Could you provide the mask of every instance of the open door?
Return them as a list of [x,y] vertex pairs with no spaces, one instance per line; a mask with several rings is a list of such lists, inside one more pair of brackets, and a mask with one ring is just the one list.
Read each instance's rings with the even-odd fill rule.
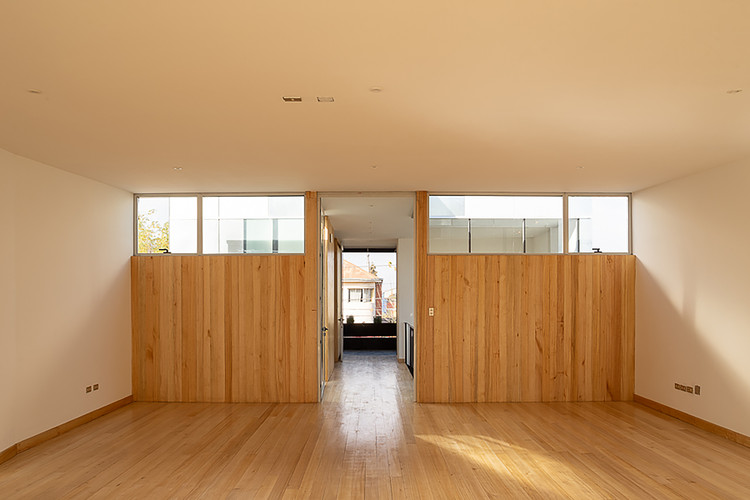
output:
[[326,223],[326,219],[320,206],[319,219],[319,246],[318,250],[319,262],[319,293],[318,316],[320,324],[320,329],[318,350],[319,360],[318,358],[319,380],[319,396],[321,402],[322,400],[327,379],[326,372],[326,349],[328,333],[327,325],[326,302],[326,292],[327,288],[326,279],[326,242],[327,238]]
[[326,325],[328,334],[326,340],[326,380],[330,380],[333,374],[336,359],[337,341],[336,298],[335,288],[336,282],[335,249],[336,245],[333,228],[327,216],[325,219],[327,231],[326,250],[326,307],[325,311],[326,315]]
[[338,344],[336,309],[336,243],[332,226],[327,216],[322,216],[321,239],[321,371],[322,385],[331,378],[337,356]]
[[335,361],[342,361],[343,355],[343,327],[342,292],[342,262],[343,252],[342,247],[338,239],[335,239],[334,249],[335,253],[335,288],[334,293],[335,301],[334,306],[335,310],[334,312],[336,348],[335,357]]

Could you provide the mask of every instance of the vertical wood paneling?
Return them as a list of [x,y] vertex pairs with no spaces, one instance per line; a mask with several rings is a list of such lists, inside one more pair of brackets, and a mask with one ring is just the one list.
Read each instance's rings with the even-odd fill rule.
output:
[[[307,340],[313,332],[305,320],[308,304],[304,301],[305,281],[305,256],[178,256],[132,257],[133,290],[133,377],[134,399],[141,401],[266,402],[277,401],[302,402],[316,396],[315,359],[315,343]],[[314,378],[304,379],[310,371]]]
[[180,257],[181,267],[181,287],[180,291],[182,303],[182,315],[181,319],[182,335],[182,363],[180,367],[182,375],[181,401],[193,402],[198,401],[199,384],[197,367],[198,363],[198,343],[201,336],[203,321],[203,294],[198,292],[203,291],[203,260],[197,257]]
[[417,191],[415,195],[415,282],[415,317],[416,321],[415,330],[415,394],[417,401],[434,401],[434,357],[433,350],[435,346],[434,335],[434,318],[428,316],[428,304],[433,304],[435,299],[434,282],[428,287],[428,264],[434,265],[434,261],[428,262],[429,203],[427,191]]
[[[303,291],[305,318],[305,332],[298,344],[297,357],[302,362],[300,371],[302,375],[300,382],[304,389],[304,402],[317,402],[320,394],[319,380],[320,364],[319,345],[320,325],[318,315],[318,299],[319,287],[318,283],[319,261],[319,244],[320,232],[318,199],[317,192],[310,191],[305,193],[305,245]],[[315,353],[315,359],[310,359],[311,353]]]
[[[631,400],[633,392],[634,256],[517,255],[478,256],[468,255],[427,255],[425,249],[423,274],[419,289],[423,297],[418,314],[423,326],[419,331],[418,369],[422,377],[417,381],[418,401],[431,402],[517,401],[592,401]],[[435,317],[425,315],[430,306],[435,308]]]

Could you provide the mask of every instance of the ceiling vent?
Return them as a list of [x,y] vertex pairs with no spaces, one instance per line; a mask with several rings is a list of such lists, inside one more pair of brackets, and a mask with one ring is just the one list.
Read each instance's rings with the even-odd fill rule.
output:
[[334,98],[329,96],[325,97],[320,97],[320,96],[316,98],[318,102],[323,102],[327,103],[334,102]]
[[284,96],[282,98],[284,102],[302,102],[302,98],[297,96]]

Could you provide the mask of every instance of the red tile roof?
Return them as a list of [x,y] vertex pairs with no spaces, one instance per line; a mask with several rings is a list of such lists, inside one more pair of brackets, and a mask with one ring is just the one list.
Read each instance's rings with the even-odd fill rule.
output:
[[368,272],[360,267],[353,264],[343,259],[343,271],[342,276],[343,280],[358,281],[382,281],[382,278]]

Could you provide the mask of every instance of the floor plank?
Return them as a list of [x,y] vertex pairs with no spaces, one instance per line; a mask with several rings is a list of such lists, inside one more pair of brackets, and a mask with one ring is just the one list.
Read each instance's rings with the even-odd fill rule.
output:
[[392,353],[347,352],[327,387],[323,404],[262,404],[134,403],[17,456],[0,466],[0,497],[7,499],[24,498],[394,498],[399,499],[444,498],[750,498],[750,449],[633,403],[539,403],[430,405],[413,403],[413,379]]

